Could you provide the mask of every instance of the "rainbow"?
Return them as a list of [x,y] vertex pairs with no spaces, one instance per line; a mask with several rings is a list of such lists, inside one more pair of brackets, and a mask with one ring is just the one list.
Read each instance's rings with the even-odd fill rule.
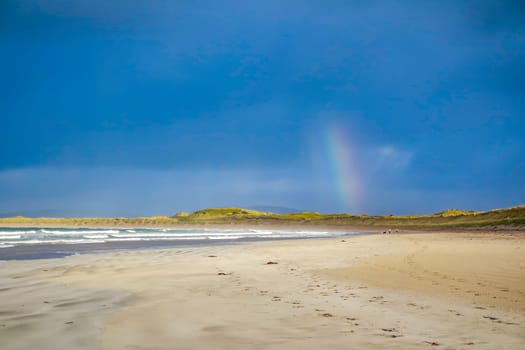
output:
[[357,163],[352,152],[354,148],[350,144],[350,138],[342,129],[334,125],[326,127],[323,137],[325,152],[325,156],[328,163],[328,167],[334,188],[335,193],[338,197],[341,209],[346,212],[356,214],[359,209],[358,207],[362,182],[358,175]]

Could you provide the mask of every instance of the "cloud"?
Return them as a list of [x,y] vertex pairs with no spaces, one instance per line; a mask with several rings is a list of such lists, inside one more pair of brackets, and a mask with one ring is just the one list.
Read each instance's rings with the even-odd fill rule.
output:
[[413,156],[413,152],[408,151],[399,149],[391,145],[385,145],[376,149],[373,153],[374,153],[378,163],[381,168],[397,170],[403,170],[409,167],[412,161]]
[[[361,209],[377,213],[373,189],[404,191],[409,188],[450,190],[451,186],[472,191],[492,187],[523,194],[523,149],[524,34],[523,7],[518,1],[407,2],[375,1],[205,2],[159,1],[99,1],[28,0],[2,2],[0,14],[0,36],[6,37],[1,72],[9,83],[0,99],[4,108],[4,126],[0,131],[0,169],[24,167],[28,169],[3,171],[0,176],[0,206],[74,208],[81,213],[126,214],[155,214],[218,205],[268,204],[331,211],[337,209],[333,181],[323,168],[322,141],[314,136],[310,153],[304,139],[332,121],[346,130],[353,155],[348,164],[355,165],[369,203]],[[322,159],[316,164],[308,164],[308,157]],[[401,204],[400,210],[410,210],[412,204]]]

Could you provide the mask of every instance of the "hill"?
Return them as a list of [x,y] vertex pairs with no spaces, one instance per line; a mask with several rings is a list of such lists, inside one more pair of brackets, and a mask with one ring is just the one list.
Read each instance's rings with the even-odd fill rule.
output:
[[300,210],[295,209],[286,207],[278,206],[261,205],[257,205],[255,206],[251,206],[247,208],[258,211],[269,212],[280,214],[284,214],[288,213],[299,212]]
[[336,214],[322,214],[315,212],[301,212],[280,214],[241,208],[212,208],[200,210],[190,213],[181,212],[173,216],[164,216],[121,218],[30,218],[21,216],[5,218],[0,218],[0,226],[145,226],[170,226],[215,225],[260,226],[266,225],[295,226],[367,227],[374,228],[410,228],[433,229],[459,229],[504,227],[514,229],[525,230],[525,207],[519,206],[511,208],[479,212],[452,209],[433,214],[405,216],[383,216]]

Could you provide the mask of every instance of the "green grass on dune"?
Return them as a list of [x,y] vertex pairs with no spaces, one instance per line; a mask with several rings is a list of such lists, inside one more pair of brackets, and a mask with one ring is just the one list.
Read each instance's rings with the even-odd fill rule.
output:
[[287,225],[316,225],[409,228],[467,228],[501,226],[525,227],[525,206],[504,209],[499,209],[483,212],[466,211],[455,209],[446,210],[438,213],[425,215],[383,216],[338,214],[322,214],[315,212],[303,212],[282,214],[237,208],[214,208],[199,210],[192,213],[181,212],[173,216],[161,216],[126,218],[36,218],[20,217],[0,218],[0,225],[43,226],[47,225],[54,226],[66,225],[79,226],[152,226],[175,225],[203,225],[208,224],[255,225],[274,224]]

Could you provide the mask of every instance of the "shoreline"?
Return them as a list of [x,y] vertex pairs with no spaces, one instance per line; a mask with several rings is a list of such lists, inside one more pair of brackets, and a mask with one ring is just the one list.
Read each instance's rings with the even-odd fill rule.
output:
[[[360,230],[355,227],[344,230],[339,227],[322,228],[316,227],[273,227],[241,227],[233,225],[227,228],[223,226],[201,227],[195,230],[229,230],[242,232],[248,230],[277,230],[290,231],[295,230],[305,233],[318,233],[329,232],[334,234],[327,236],[302,236],[288,237],[270,236],[264,237],[260,236],[254,237],[247,236],[234,238],[175,238],[151,238],[132,240],[125,240],[111,239],[104,241],[64,243],[64,242],[43,241],[39,243],[16,243],[0,248],[0,261],[25,260],[34,260],[60,258],[75,255],[94,253],[98,254],[132,250],[136,251],[158,249],[172,249],[186,247],[234,245],[264,242],[296,240],[316,240],[343,239],[363,235],[384,235],[387,230]],[[500,231],[483,230],[469,231],[445,230],[447,231],[401,230],[396,229],[385,236],[398,236],[418,234],[459,235],[469,235],[473,238],[495,235],[502,239],[520,237],[525,238],[525,232],[504,230]],[[66,229],[127,229],[131,228],[139,230],[143,228],[136,226],[101,227],[83,226],[62,226],[52,227],[30,226],[28,227],[7,227],[8,229],[19,228],[36,228],[45,229],[49,228]],[[171,229],[191,229],[188,227],[165,227]],[[144,227],[146,229],[156,230],[156,228]]]
[[42,244],[31,244],[2,248],[0,250],[0,261],[25,260],[32,260],[61,258],[69,256],[91,254],[100,254],[125,251],[133,251],[184,248],[190,248],[214,246],[222,246],[248,244],[254,244],[266,242],[305,240],[343,239],[355,236],[376,234],[378,233],[360,232],[351,232],[334,237],[282,237],[256,238],[246,237],[238,239],[186,239],[182,240],[178,239],[151,240],[133,241],[112,241],[101,243],[76,243],[66,244],[62,243],[52,244],[40,243]]

